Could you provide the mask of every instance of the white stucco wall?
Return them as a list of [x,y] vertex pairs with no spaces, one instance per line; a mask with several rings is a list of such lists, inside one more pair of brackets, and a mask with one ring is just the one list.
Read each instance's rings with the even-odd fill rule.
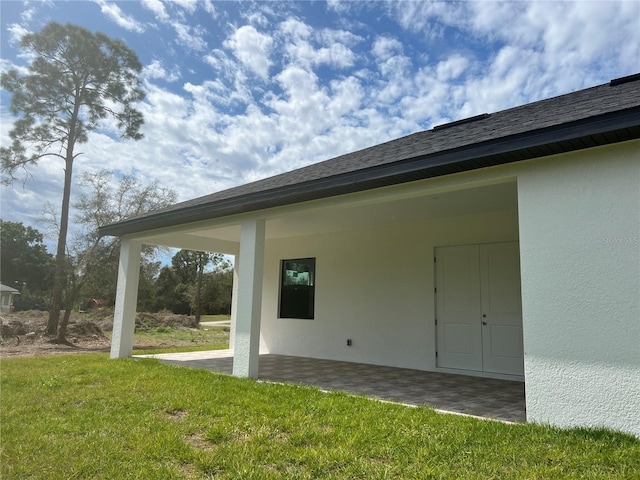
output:
[[[518,223],[514,204],[514,211],[431,220],[419,222],[388,225],[373,229],[338,232],[268,241],[265,254],[265,269],[261,332],[266,348],[270,353],[351,361],[427,370],[435,369],[434,282],[433,259],[434,247],[442,245],[480,243],[517,240]],[[281,259],[316,257],[316,299],[314,320],[277,319],[279,270]],[[346,339],[352,339],[352,346],[347,346]]]
[[518,177],[518,184],[527,414],[528,420],[564,426],[605,426],[640,435],[640,142],[635,141],[612,147],[603,147],[525,163]]
[[[272,353],[370,363],[427,370],[435,369],[434,283],[433,260],[434,247],[519,240],[521,255],[527,420],[561,426],[605,426],[640,436],[640,140],[617,145],[586,150],[465,174],[465,178],[480,181],[507,175],[518,180],[518,211],[445,218],[273,240],[266,242],[261,332],[264,350]],[[316,257],[316,316],[315,320],[277,319],[279,266],[282,259]]]

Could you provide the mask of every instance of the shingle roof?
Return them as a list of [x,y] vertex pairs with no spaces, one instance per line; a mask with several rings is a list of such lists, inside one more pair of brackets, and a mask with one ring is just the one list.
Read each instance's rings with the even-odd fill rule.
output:
[[640,73],[602,85],[486,115],[471,118],[417,133],[285,173],[180,203],[170,207],[104,227],[100,233],[107,235],[120,235],[283,205],[442,175],[632,139],[640,137]]
[[16,294],[20,294],[19,290],[1,283],[0,284],[0,292],[8,292]]

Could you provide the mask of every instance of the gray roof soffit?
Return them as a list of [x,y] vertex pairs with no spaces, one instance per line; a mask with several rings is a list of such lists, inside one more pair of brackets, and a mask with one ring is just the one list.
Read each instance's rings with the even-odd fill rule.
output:
[[100,228],[101,235],[125,235],[329,197],[507,163],[640,138],[640,81],[630,81],[612,87],[607,84],[491,114],[485,114],[439,126],[432,130],[417,133],[299,169],[177,204],[173,206]]

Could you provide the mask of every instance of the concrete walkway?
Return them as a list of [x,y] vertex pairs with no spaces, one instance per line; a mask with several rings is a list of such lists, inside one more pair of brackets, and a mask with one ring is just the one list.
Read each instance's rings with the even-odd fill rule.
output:
[[[296,384],[311,385],[324,390],[341,391],[409,405],[428,405],[442,411],[512,422],[522,422],[526,421],[524,383],[520,382],[440,373],[338,361],[267,354],[259,356],[259,380]],[[215,351],[145,355],[135,356],[156,358],[166,363],[204,369],[231,375],[233,363],[233,350],[219,350]]]
[[207,327],[226,326],[230,326],[231,322],[230,320],[223,320],[221,321],[216,321],[200,322],[200,326]]

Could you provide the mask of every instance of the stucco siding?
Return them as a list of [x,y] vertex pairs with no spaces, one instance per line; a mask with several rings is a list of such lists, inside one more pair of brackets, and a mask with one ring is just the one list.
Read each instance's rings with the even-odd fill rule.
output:
[[518,184],[527,414],[528,420],[559,425],[607,426],[640,435],[640,297],[640,142],[635,141],[615,146],[605,147],[527,162],[518,176]]
[[[433,257],[434,247],[441,245],[483,243],[517,240],[518,222],[514,204],[512,211],[427,220],[419,222],[383,225],[377,228],[329,233],[268,241],[266,247],[262,323],[262,336],[267,350],[272,353],[368,363],[426,370],[435,369],[434,282]],[[316,257],[316,299],[315,320],[277,319],[279,270],[281,259]],[[352,346],[347,346],[347,339],[352,339]]]

